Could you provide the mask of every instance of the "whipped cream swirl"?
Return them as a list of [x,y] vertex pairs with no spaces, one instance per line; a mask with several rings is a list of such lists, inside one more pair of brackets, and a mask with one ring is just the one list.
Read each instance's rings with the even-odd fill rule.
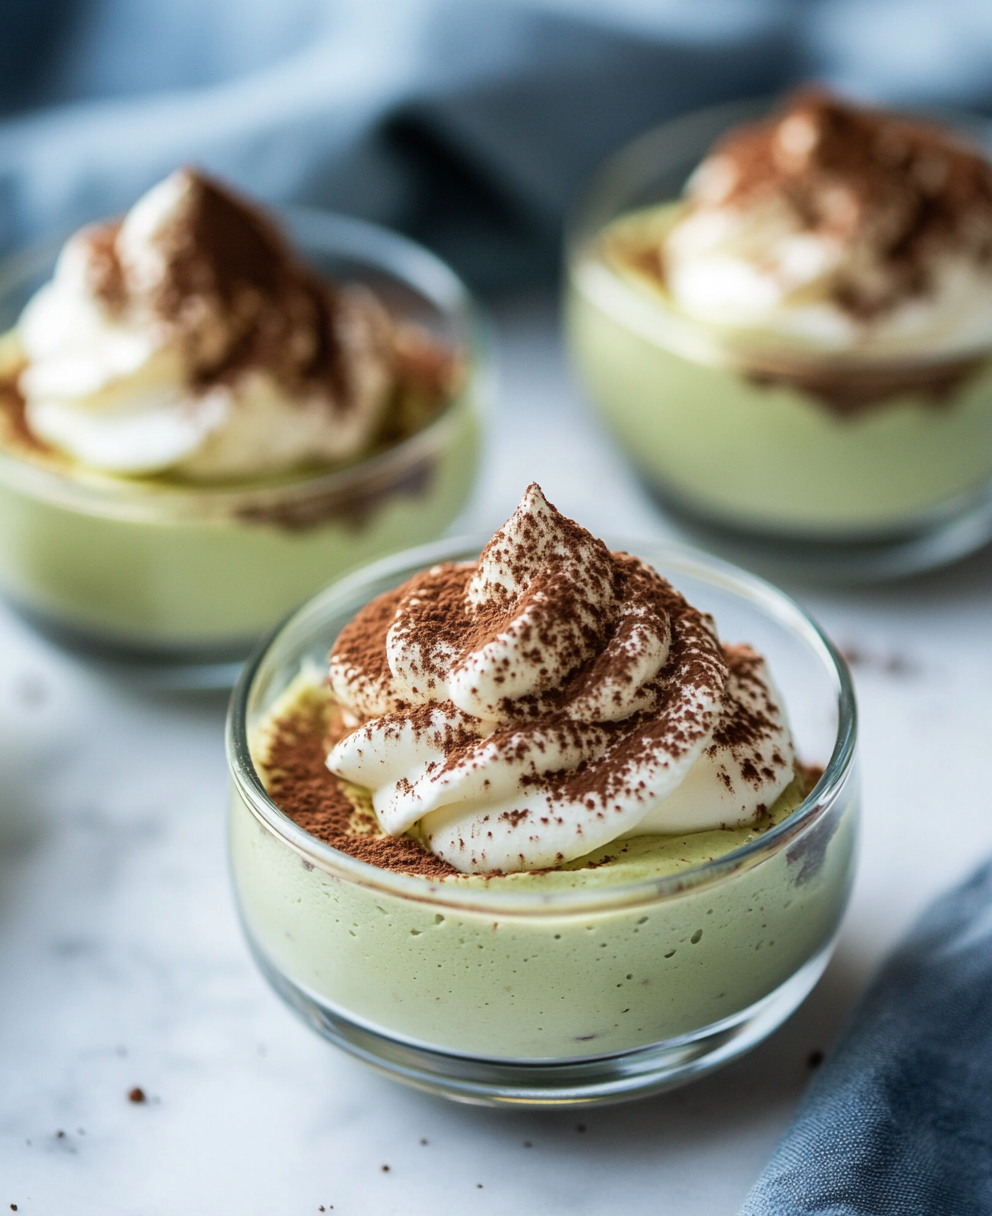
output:
[[250,477],[349,458],[367,446],[382,420],[393,383],[391,321],[369,292],[355,288],[333,289],[296,261],[275,227],[263,216],[202,175],[183,170],[172,174],[142,197],[122,221],[84,228],[65,244],[52,279],[26,305],[18,330],[27,365],[19,381],[28,427],[40,439],[93,469],[121,475],[144,475],[168,471],[201,480]]
[[819,90],[806,90],[768,120],[732,131],[700,165],[686,186],[686,208],[662,241],[661,261],[668,292],[682,311],[711,324],[786,336],[822,349],[865,354],[961,354],[992,344],[992,165],[951,131],[897,115],[855,107]]
[[335,775],[369,789],[380,826],[393,836],[414,830],[433,852],[463,872],[505,872],[557,866],[623,836],[696,831],[747,822],[771,805],[794,777],[794,755],[785,716],[762,659],[747,647],[721,647],[711,618],[693,608],[657,573],[634,557],[615,552],[561,514],[531,484],[509,521],[495,534],[476,563],[438,565],[372,602],[341,633],[330,658],[330,685],[353,729],[332,750],[326,762]]

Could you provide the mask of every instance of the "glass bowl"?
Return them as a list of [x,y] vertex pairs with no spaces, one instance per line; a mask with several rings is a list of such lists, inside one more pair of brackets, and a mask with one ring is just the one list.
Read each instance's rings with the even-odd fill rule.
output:
[[[708,109],[662,125],[629,144],[598,173],[567,240],[566,329],[571,358],[587,394],[628,455],[646,486],[678,522],[710,546],[758,567],[832,577],[880,578],[905,574],[953,560],[992,538],[992,351],[982,348],[948,360],[908,351],[884,360],[796,350],[703,324],[674,309],[660,284],[651,286],[621,274],[604,254],[605,240],[661,235],[690,173],[728,128],[764,116],[776,103],[766,99]],[[988,141],[988,124],[967,115],[929,114],[981,141]]]
[[[488,393],[488,361],[483,326],[467,289],[448,267],[428,251],[390,231],[353,219],[300,208],[276,212],[292,244],[314,268],[334,279],[368,284],[392,313],[420,325],[463,358],[464,372],[459,389],[428,425],[394,445],[343,467],[234,486],[189,486],[79,472],[70,478],[0,448],[0,588],[14,606],[62,643],[155,684],[229,686],[259,636],[320,587],[350,568],[440,535],[458,515],[473,485],[479,450],[481,412]],[[19,256],[0,272],[0,333],[13,326],[27,298],[50,276],[61,241]]]
[[318,1033],[394,1078],[461,1101],[492,1105],[558,1106],[623,1100],[682,1083],[734,1058],[764,1038],[800,1004],[827,965],[854,873],[858,812],[854,694],[844,662],[807,614],[775,588],[724,563],[679,546],[628,545],[674,583],[695,606],[714,613],[723,639],[749,641],[765,653],[788,708],[800,756],[826,767],[814,790],[789,818],[734,851],[666,876],[613,885],[598,878],[596,887],[549,890],[514,883],[441,881],[385,871],[335,850],[294,824],[269,798],[251,756],[256,731],[278,698],[301,671],[321,671],[338,632],[368,600],[439,561],[476,558],[482,546],[448,541],[396,556],[331,585],[292,616],[246,665],[233,696],[227,727],[230,780],[229,846],[234,888],[248,944],[272,988]]

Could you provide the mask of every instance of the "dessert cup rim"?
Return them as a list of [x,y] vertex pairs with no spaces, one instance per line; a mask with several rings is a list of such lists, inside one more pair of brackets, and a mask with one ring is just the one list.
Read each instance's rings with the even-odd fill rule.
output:
[[[664,157],[685,156],[684,149],[689,142],[706,143],[695,150],[694,167],[712,146],[715,125],[723,133],[734,124],[762,117],[788,97],[791,91],[747,97],[696,109],[652,126],[614,151],[594,171],[582,193],[565,218],[563,249],[565,275],[578,291],[582,266],[589,262],[589,252],[606,225],[624,216],[664,203],[676,203],[681,196],[676,192],[631,204],[629,196],[633,184],[643,185],[646,167],[656,174],[663,166]],[[776,335],[704,322],[669,305],[660,310],[687,333],[689,349],[679,352],[695,361],[735,367],[747,371],[785,374],[813,369],[858,375],[873,371],[891,372],[900,368],[937,368],[975,361],[992,354],[992,344],[987,343],[952,351],[890,351],[870,353],[825,349],[779,340]],[[992,120],[980,113],[951,107],[892,105],[885,108],[906,116],[939,122],[969,136],[975,145],[992,163]],[[650,319],[660,306],[608,269],[611,289],[640,335],[667,348],[669,344]],[[646,314],[638,325],[638,312]]]
[[[366,482],[390,484],[391,477],[442,442],[485,363],[490,342],[486,323],[479,306],[463,281],[440,257],[408,237],[377,224],[330,211],[293,205],[272,205],[265,209],[281,223],[294,247],[305,256],[307,249],[339,254],[383,271],[420,295],[456,326],[466,358],[465,380],[428,424],[396,443],[370,455],[332,467],[272,476],[252,482],[181,483],[140,477],[119,477],[80,467],[69,476],[0,448],[0,480],[36,497],[87,513],[118,518],[188,516],[205,511],[228,515],[241,508],[261,511],[325,495],[343,496],[363,489]],[[37,241],[0,262],[0,301],[44,265],[51,265],[65,242],[78,227],[58,237]]]
[[289,635],[300,633],[298,641],[312,640],[326,617],[384,579],[410,575],[437,562],[476,558],[489,536],[448,539],[404,551],[360,568],[328,585],[283,621],[260,643],[244,668],[232,694],[227,717],[226,746],[229,772],[235,793],[264,828],[299,856],[303,863],[338,879],[395,897],[482,914],[509,916],[577,916],[657,902],[715,882],[784,848],[832,807],[852,772],[856,752],[857,710],[853,684],[846,662],[815,620],[794,600],[768,582],[732,564],[677,542],[611,537],[604,538],[612,549],[623,548],[654,563],[663,558],[676,581],[679,572],[699,577],[760,607],[766,614],[803,639],[819,657],[833,682],[837,709],[837,729],[831,755],[816,786],[787,818],[744,846],[678,873],[589,890],[573,889],[548,892],[499,891],[485,886],[466,886],[388,871],[334,849],[296,824],[268,797],[250,754],[248,716],[256,682],[275,647]]

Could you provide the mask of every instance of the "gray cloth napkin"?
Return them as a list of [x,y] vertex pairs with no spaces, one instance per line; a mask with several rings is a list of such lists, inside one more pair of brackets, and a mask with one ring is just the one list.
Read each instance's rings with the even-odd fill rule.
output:
[[992,865],[991,861],[928,910],[873,984],[838,1046],[817,1075],[761,1177],[744,1204],[743,1216],[987,1216],[992,1212]]

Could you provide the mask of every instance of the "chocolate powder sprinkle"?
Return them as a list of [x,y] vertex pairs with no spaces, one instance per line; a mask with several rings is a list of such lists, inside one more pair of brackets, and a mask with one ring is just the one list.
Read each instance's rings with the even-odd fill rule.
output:
[[[296,260],[277,226],[249,202],[203,174],[187,168],[188,192],[181,204],[178,219],[151,238],[166,269],[147,301],[163,322],[183,333],[196,384],[205,385],[232,380],[250,367],[263,367],[293,391],[323,385],[337,403],[348,406],[353,391],[338,332],[343,304],[341,292]],[[110,312],[119,311],[132,304],[127,288],[127,274],[116,241],[121,222],[115,221],[87,229],[91,284]]]
[[[721,646],[712,619],[695,608],[658,573],[630,554],[611,552],[577,524],[559,515],[534,484],[507,526],[497,532],[478,563],[438,564],[372,601],[343,629],[332,651],[330,684],[344,704],[327,719],[282,718],[269,757],[272,796],[300,825],[326,841],[387,868],[422,873],[434,862],[438,878],[456,871],[421,848],[419,839],[383,837],[370,806],[326,768],[326,753],[349,734],[348,754],[361,758],[366,747],[407,737],[430,758],[423,775],[442,789],[448,772],[472,774],[478,791],[488,788],[486,765],[493,754],[510,760],[520,801],[474,821],[472,867],[486,860],[486,839],[538,841],[545,827],[582,806],[590,822],[654,800],[652,767],[690,759],[703,746],[732,755],[740,780],[756,789],[789,781],[793,764],[778,705],[767,682],[762,658],[748,646]],[[534,673],[516,698],[486,691],[482,705],[499,713],[474,717],[448,699],[448,683],[502,636]],[[387,642],[398,642],[395,677],[387,661]],[[409,798],[413,777],[396,781],[396,796]],[[498,646],[489,658],[515,672]],[[724,770],[728,793],[737,793]]]
[[[910,299],[927,296],[933,289],[937,262],[954,255],[992,272],[992,166],[979,148],[969,145],[959,133],[938,124],[848,103],[818,87],[797,91],[770,117],[732,129],[716,144],[689,188],[689,211],[759,206],[771,199],[787,206],[801,230],[841,241],[852,249],[850,270],[840,269],[832,289],[834,304],[857,320],[870,323]],[[767,359],[743,371],[755,385],[795,387],[845,418],[909,395],[936,409],[945,408],[985,365],[985,358],[957,356],[928,363],[902,362],[784,361],[780,366]],[[612,256],[665,287],[664,247],[618,235],[606,243]]]
[[[350,413],[364,400],[364,368],[371,359],[386,369],[392,384],[379,430],[370,442],[370,453],[393,446],[425,427],[452,397],[464,377],[463,358],[424,329],[391,316],[371,291],[356,284],[338,285],[318,275],[298,259],[276,224],[248,201],[197,170],[185,169],[186,189],[171,220],[150,238],[163,270],[157,282],[136,281],[122,257],[119,218],[82,228],[74,239],[84,251],[86,285],[110,316],[152,313],[156,323],[176,335],[185,353],[190,390],[195,394],[236,382],[250,372],[263,371],[284,388],[288,400],[321,401],[337,418]],[[72,462],[33,437],[25,417],[25,403],[16,383],[21,367],[0,376],[0,440],[18,454],[62,471]],[[316,518],[299,519],[294,507],[257,508],[241,513],[253,520],[306,527],[344,511],[341,503],[318,504]]]
[[327,697],[303,701],[276,723],[268,744],[265,766],[269,795],[278,807],[301,828],[335,849],[382,869],[439,880],[458,871],[409,837],[389,837],[382,834],[373,816],[359,811],[345,793],[346,786],[325,767],[327,749],[343,731],[340,714]]
[[384,687],[391,677],[386,655],[386,636],[405,588],[401,586],[384,593],[372,600],[342,629],[334,645],[334,653],[344,670],[362,673],[369,682],[378,688]]
[[[489,582],[481,603],[471,604],[466,591],[478,567],[470,564],[436,566],[370,603],[341,634],[331,656],[338,669],[363,673],[376,689],[389,687],[384,641],[390,627],[414,634],[423,663],[417,693],[429,697],[449,669],[500,632],[529,605],[554,607],[556,617],[537,611],[527,660],[540,663],[548,648],[560,645],[563,635],[554,633],[560,615],[579,623],[573,633],[564,635],[564,679],[557,688],[500,702],[499,709],[511,720],[488,737],[487,746],[530,762],[521,782],[527,788],[539,788],[560,802],[590,801],[604,808],[629,785],[630,775],[661,736],[670,741],[670,751],[677,757],[693,746],[712,724],[681,693],[694,688],[704,697],[721,697],[727,677],[727,663],[708,620],[656,572],[629,555],[612,552],[572,520],[555,513],[556,550],[546,569],[532,571],[544,540],[539,516],[522,518],[522,544],[512,546],[504,529],[497,531],[480,558],[505,567],[516,585],[526,587],[512,602],[501,582]],[[575,698],[608,680],[630,685],[638,648],[618,647],[604,663],[604,644],[618,628],[618,620],[604,614],[587,626],[578,598],[578,588],[588,579],[599,581],[616,605],[626,598],[646,608],[656,623],[671,622],[672,646],[666,666],[650,686],[652,708],[618,721],[591,723],[570,719],[566,708]],[[546,769],[542,728],[550,728],[581,746],[584,739],[605,738],[608,746],[599,759],[564,773]],[[453,731],[431,743],[444,751],[446,769],[454,768],[480,740],[467,731]],[[412,712],[396,711],[396,723],[408,722],[417,730],[434,730],[435,701]]]
[[854,316],[870,318],[930,289],[932,259],[947,252],[959,252],[980,264],[992,263],[992,165],[956,133],[937,124],[851,104],[818,87],[799,91],[768,119],[732,130],[714,148],[711,161],[722,165],[711,195],[703,178],[696,196],[701,206],[744,207],[773,196],[786,202],[805,230],[866,244],[879,259],[885,276],[852,274],[838,283],[836,302]]
[[[382,834],[373,816],[358,810],[346,792],[346,784],[329,772],[324,761],[329,747],[346,732],[338,709],[324,688],[317,697],[299,701],[292,710],[277,721],[269,741],[264,767],[270,797],[295,823],[317,839],[357,859],[386,870],[439,880],[456,875],[458,871],[408,836],[392,837]],[[810,794],[823,773],[822,767],[796,764],[804,796]],[[522,821],[526,813],[508,812],[509,817]],[[614,859],[609,856],[592,865],[594,869]]]

